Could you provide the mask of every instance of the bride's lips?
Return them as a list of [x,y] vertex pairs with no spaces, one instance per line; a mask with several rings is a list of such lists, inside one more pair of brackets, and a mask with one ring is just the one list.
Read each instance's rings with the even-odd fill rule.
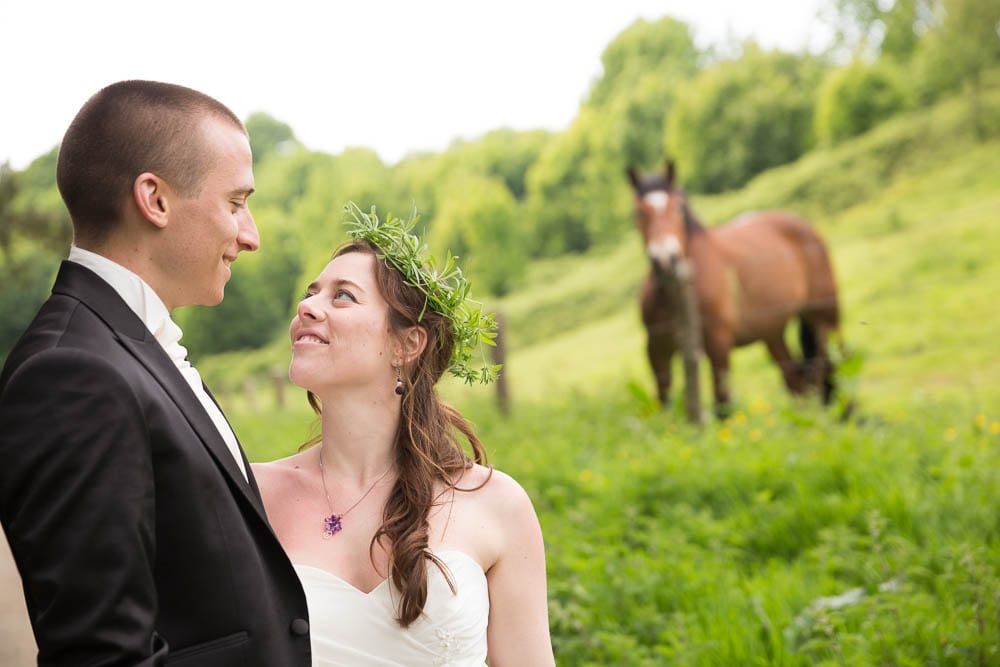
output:
[[328,340],[321,334],[315,331],[305,330],[298,332],[292,344],[298,345],[300,344],[313,345],[329,345]]

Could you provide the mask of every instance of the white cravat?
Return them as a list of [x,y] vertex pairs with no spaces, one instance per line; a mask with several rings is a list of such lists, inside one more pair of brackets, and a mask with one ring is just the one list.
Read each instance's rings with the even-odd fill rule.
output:
[[108,258],[72,245],[68,259],[93,271],[110,285],[143,322],[159,343],[175,365],[202,405],[232,454],[243,476],[248,477],[236,437],[221,411],[207,393],[198,372],[187,359],[187,349],[180,344],[182,330],[172,320],[164,303],[146,282],[136,274]]

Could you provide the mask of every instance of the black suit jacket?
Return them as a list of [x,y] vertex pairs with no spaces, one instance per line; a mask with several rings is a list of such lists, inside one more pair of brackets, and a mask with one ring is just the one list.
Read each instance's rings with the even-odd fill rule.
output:
[[0,517],[23,581],[28,609],[39,650],[39,665],[135,665],[308,667],[310,660],[306,600],[295,572],[267,522],[256,483],[244,479],[224,441],[185,380],[144,324],[105,281],[83,266],[63,261],[51,295],[9,356],[0,379]]

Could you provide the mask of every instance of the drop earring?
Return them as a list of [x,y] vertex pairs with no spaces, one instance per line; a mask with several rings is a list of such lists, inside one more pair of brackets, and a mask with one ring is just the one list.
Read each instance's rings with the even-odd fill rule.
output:
[[396,366],[396,378],[395,393],[401,396],[405,393],[405,389],[401,377],[401,372],[400,367]]

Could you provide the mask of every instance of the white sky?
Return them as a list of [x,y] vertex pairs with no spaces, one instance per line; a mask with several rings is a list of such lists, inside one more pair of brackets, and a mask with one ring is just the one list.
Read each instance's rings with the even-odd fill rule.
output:
[[600,55],[610,41],[638,18],[655,19],[669,14],[690,24],[700,47],[753,35],[764,47],[816,51],[830,42],[830,30],[816,17],[825,0],[470,0],[197,0],[64,0],[0,0],[0,158],[19,170],[57,144],[81,104],[102,86],[126,78],[158,79],[190,86],[216,97],[243,117],[261,110],[290,125],[307,148],[337,153],[347,146],[368,146],[391,164],[412,150],[443,150],[455,137],[473,138],[498,128],[565,130],[600,70]]

